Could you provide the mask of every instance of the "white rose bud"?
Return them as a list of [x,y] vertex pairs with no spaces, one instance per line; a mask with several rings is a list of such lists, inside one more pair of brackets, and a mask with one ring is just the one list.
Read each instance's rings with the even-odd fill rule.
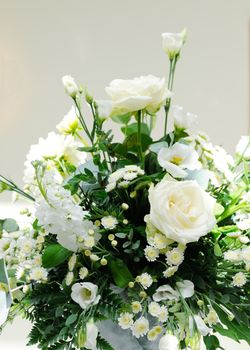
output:
[[185,112],[181,106],[175,106],[177,105],[173,106],[173,115],[175,128],[180,129],[188,130],[192,128],[193,126],[197,124],[197,115],[187,112]]
[[185,29],[180,33],[162,33],[162,43],[163,49],[168,55],[171,60],[180,53],[181,49],[185,42],[186,38],[186,29]]
[[212,197],[199,186],[196,181],[168,181],[164,179],[155,186],[151,186],[149,190],[150,213],[149,218],[150,222],[163,234],[168,238],[180,243],[185,244],[192,242],[198,241],[200,237],[205,235],[212,230],[216,222],[216,221],[213,211],[216,200]]
[[62,82],[65,88],[65,92],[70,96],[73,98],[75,98],[78,92],[78,87],[76,83],[75,82],[74,78],[68,75],[67,75],[62,78]]
[[82,309],[86,309],[90,306],[92,305],[96,305],[99,301],[100,299],[100,295],[97,295],[98,290],[98,286],[90,282],[84,282],[82,283],[77,283],[72,286],[72,290],[71,297],[74,301],[80,305]]
[[176,336],[170,334],[166,334],[160,339],[159,346],[159,350],[178,350],[179,348],[178,346],[179,342]]

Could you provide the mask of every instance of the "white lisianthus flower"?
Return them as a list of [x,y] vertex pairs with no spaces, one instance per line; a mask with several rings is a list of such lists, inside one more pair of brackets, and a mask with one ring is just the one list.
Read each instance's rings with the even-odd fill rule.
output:
[[159,350],[178,350],[179,348],[178,343],[179,345],[179,342],[176,336],[170,334],[166,334],[160,339],[159,346]]
[[149,218],[150,222],[161,232],[167,236],[165,237],[172,239],[177,242],[185,244],[192,242],[198,241],[200,237],[205,235],[212,230],[216,222],[216,221],[213,211],[215,203],[215,199],[212,197],[199,186],[196,181],[184,181],[180,182],[176,181],[168,181],[164,179],[155,186],[151,186],[149,190],[150,213]]
[[56,127],[58,131],[62,134],[66,135],[68,134],[72,134],[74,135],[80,127],[79,122],[79,120],[76,113],[76,110],[74,106],[73,105],[67,115],[65,115],[63,119]]
[[193,296],[194,294],[194,285],[192,281],[188,280],[184,280],[180,282],[175,283],[178,288],[178,292],[185,300],[185,298],[189,298]]
[[72,290],[71,297],[74,301],[80,305],[82,309],[86,309],[92,305],[97,305],[100,299],[100,295],[96,294],[98,293],[98,286],[90,282],[84,282],[82,283],[76,283],[72,286]]
[[62,82],[64,86],[65,90],[66,93],[73,98],[75,98],[78,92],[78,87],[76,83],[75,82],[74,78],[69,75],[64,75],[62,79]]
[[98,115],[101,120],[105,120],[109,118],[112,113],[113,109],[113,105],[112,101],[108,100],[95,100],[96,106],[97,107]]
[[250,136],[242,136],[239,141],[236,147],[236,154],[244,158],[245,159],[250,159]]
[[135,321],[132,327],[132,334],[137,338],[139,338],[147,334],[147,333],[149,329],[149,321],[144,317],[142,317]]
[[185,112],[181,106],[175,106],[177,105],[173,106],[173,112],[174,124],[177,129],[181,129],[188,130],[192,128],[193,126],[197,124],[197,115],[187,112]]
[[101,223],[104,228],[109,230],[113,229],[117,226],[118,222],[118,221],[114,216],[108,215],[110,216],[106,216],[101,219]]
[[198,315],[195,315],[193,316],[198,330],[202,336],[206,336],[211,333],[212,329],[206,326],[206,325],[203,319]]
[[125,330],[126,329],[130,329],[132,327],[133,323],[133,315],[127,312],[123,313],[122,313],[118,319],[118,323],[121,328]]
[[185,42],[186,38],[186,30],[185,28],[182,32],[178,33],[162,33],[162,46],[164,51],[166,52],[170,59],[172,59],[179,54]]
[[240,287],[244,286],[246,284],[247,280],[246,276],[243,272],[240,272],[236,273],[233,277],[233,283],[232,281],[233,286]]
[[157,302],[164,300],[178,300],[179,298],[179,293],[173,289],[170,285],[165,285],[158,287],[156,291],[153,295],[153,300]]
[[116,79],[112,81],[108,87],[106,87],[106,91],[113,103],[114,111],[124,114],[130,112],[134,112],[145,109],[151,113],[155,113],[161,106],[168,96],[170,96],[170,92],[167,90],[165,80],[164,78],[161,79],[151,75],[143,76],[129,80]]
[[161,148],[158,154],[158,161],[161,167],[165,169],[168,173],[174,177],[179,178],[185,178],[188,174],[185,169],[193,170],[201,168],[201,164],[199,161],[199,156],[197,152],[190,146],[177,142],[171,147],[167,148]]
[[84,348],[88,349],[89,350],[97,350],[97,343],[98,329],[96,325],[94,324],[93,319],[86,324],[86,340],[84,344]]

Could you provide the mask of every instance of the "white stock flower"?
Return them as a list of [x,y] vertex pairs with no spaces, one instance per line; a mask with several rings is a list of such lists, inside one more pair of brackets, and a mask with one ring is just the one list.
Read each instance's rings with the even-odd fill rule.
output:
[[178,33],[171,33],[165,32],[167,33],[162,33],[162,46],[164,51],[166,52],[170,59],[172,59],[177,55],[179,54],[185,42],[186,38],[186,30],[185,28],[182,32]]
[[190,146],[177,142],[171,147],[167,148],[168,147],[161,148],[158,154],[158,161],[161,167],[163,168],[174,177],[179,178],[185,178],[188,174],[185,169],[193,170],[201,168],[201,164],[199,161],[199,156],[197,152]]
[[66,75],[62,77],[62,82],[64,86],[65,90],[66,93],[73,98],[75,98],[78,92],[78,87],[73,77],[69,75]]
[[143,336],[148,332],[149,328],[149,321],[144,317],[142,317],[135,321],[132,327],[132,334],[137,338],[139,338]]
[[75,134],[78,129],[80,128],[79,121],[79,120],[76,113],[76,108],[73,106],[72,106],[69,112],[65,115],[63,119],[56,127],[57,129],[60,133],[65,135],[70,134]]
[[179,342],[176,336],[170,334],[166,334],[160,339],[159,346],[159,350],[178,350],[179,348]]
[[216,222],[213,212],[215,203],[215,199],[212,197],[199,186],[196,181],[168,181],[164,179],[155,186],[151,186],[149,190],[150,213],[149,218],[153,225],[168,238],[172,239],[177,242],[185,244],[192,242],[198,241],[200,237],[205,235],[212,230]]
[[241,136],[241,137],[236,147],[236,154],[243,157],[245,159],[250,159],[250,136]]
[[84,344],[84,348],[88,349],[89,350],[97,350],[97,343],[98,329],[97,327],[91,319],[86,325],[86,340]]
[[164,78],[161,79],[151,75],[143,76],[129,80],[117,79],[113,80],[107,88],[106,86],[106,91],[113,103],[114,111],[121,113],[135,112],[141,110],[145,109],[152,113],[156,112],[160,107],[165,100],[169,93],[166,87],[165,80]]
[[127,312],[120,314],[120,317],[118,319],[118,323],[121,328],[125,330],[126,329],[130,329],[132,327],[133,323],[133,315]]
[[96,294],[98,293],[98,286],[90,282],[84,282],[82,283],[76,283],[72,286],[72,290],[71,297],[74,301],[80,305],[82,309],[86,309],[92,305],[97,305],[100,299],[100,295]]
[[174,107],[173,105],[173,112],[174,124],[176,128],[181,129],[189,130],[190,129],[195,125],[197,124],[197,115],[187,112],[186,113],[183,109],[183,107],[175,105]]

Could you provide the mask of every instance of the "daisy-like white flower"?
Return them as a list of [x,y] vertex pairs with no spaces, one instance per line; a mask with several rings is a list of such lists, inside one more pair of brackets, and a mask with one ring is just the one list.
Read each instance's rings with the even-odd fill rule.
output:
[[30,279],[39,282],[43,282],[47,280],[48,273],[46,269],[42,267],[34,267],[30,272]]
[[178,266],[172,266],[168,268],[163,272],[164,277],[167,278],[171,277],[172,276],[177,272],[178,268]]
[[147,333],[149,329],[149,321],[144,317],[142,317],[135,321],[132,327],[132,334],[137,338],[139,338],[147,334]]
[[152,284],[153,282],[152,276],[148,273],[144,273],[140,275],[138,281],[139,279],[139,282],[143,287],[145,289],[149,288]]
[[147,246],[144,250],[144,253],[147,260],[151,262],[156,261],[156,260],[159,256],[159,249],[156,248],[151,246]]
[[159,321],[163,322],[163,323],[167,321],[168,317],[168,311],[166,306],[162,305],[160,308],[159,312],[157,316],[159,320]]
[[130,329],[132,327],[133,323],[133,315],[127,312],[123,313],[122,313],[118,319],[118,323],[121,328],[124,329]]
[[160,305],[156,302],[152,301],[154,302],[150,302],[148,306],[148,310],[149,314],[150,314],[155,317],[158,317],[159,313],[160,313],[161,309]]
[[117,226],[118,222],[118,221],[114,216],[108,215],[110,216],[106,216],[101,219],[101,223],[104,228],[109,230],[113,229]]
[[247,280],[246,276],[243,272],[239,272],[234,275],[233,280],[232,282],[233,286],[240,287],[244,286],[246,284]]
[[224,259],[229,261],[233,261],[235,262],[241,260],[240,255],[240,250],[229,250],[225,252],[224,253]]
[[178,248],[174,248],[166,253],[167,262],[170,266],[175,265],[179,265],[183,262],[184,258],[184,255],[183,251]]
[[133,301],[131,305],[132,307],[132,312],[136,314],[142,311],[142,306],[140,302],[136,301],[134,301],[134,303]]

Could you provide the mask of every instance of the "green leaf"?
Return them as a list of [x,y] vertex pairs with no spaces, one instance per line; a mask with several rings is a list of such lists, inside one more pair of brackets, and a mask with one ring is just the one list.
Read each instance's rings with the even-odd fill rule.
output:
[[209,336],[204,336],[203,339],[206,346],[207,350],[215,350],[219,348],[220,347],[220,343],[217,337],[213,335],[207,335]]
[[67,319],[65,323],[66,326],[70,326],[72,324],[77,320],[78,316],[77,314],[74,314],[70,315]]
[[[127,136],[131,135],[135,133],[138,133],[138,123],[133,123],[131,124],[130,124],[121,128],[122,132]],[[141,126],[141,134],[144,134],[149,135],[150,133],[150,131],[147,125],[148,124],[142,123]]]
[[19,230],[19,227],[15,220],[10,218],[8,218],[4,220],[3,225],[3,229],[8,232],[10,232],[8,233],[14,232]]
[[121,288],[125,288],[128,284],[129,282],[133,280],[133,277],[131,273],[125,263],[120,259],[115,259],[111,261],[109,265],[115,284]]
[[220,257],[223,255],[223,254],[220,247],[218,243],[217,242],[214,246],[214,252],[215,256]]
[[119,238],[123,239],[127,237],[127,234],[122,232],[118,232],[120,233],[115,233],[115,236]]
[[112,120],[117,123],[122,124],[128,124],[129,120],[130,122],[131,117],[131,113],[126,113],[128,114],[120,115],[115,115],[111,117]]
[[[138,135],[137,133],[133,133],[126,137],[124,144],[127,148],[129,150],[136,152],[137,150],[138,139]],[[152,139],[151,137],[147,135],[142,133],[141,136],[141,142],[142,150],[145,151],[146,151],[151,144],[152,143]]]
[[53,245],[49,245],[45,250],[42,256],[42,263],[44,268],[49,268],[57,266],[64,262],[71,254],[71,252],[63,247],[59,244],[51,244]]

